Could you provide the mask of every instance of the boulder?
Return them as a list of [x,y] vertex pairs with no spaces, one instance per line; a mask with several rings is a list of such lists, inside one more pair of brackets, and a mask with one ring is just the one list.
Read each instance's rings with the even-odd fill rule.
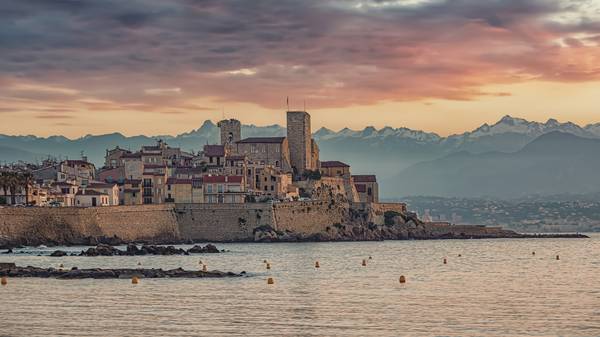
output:
[[67,256],[67,253],[61,250],[57,250],[53,252],[50,255],[50,256],[55,257],[60,257]]
[[186,252],[195,254],[200,253],[220,253],[219,249],[217,247],[212,244],[207,244],[207,245],[203,247],[200,245],[195,245]]

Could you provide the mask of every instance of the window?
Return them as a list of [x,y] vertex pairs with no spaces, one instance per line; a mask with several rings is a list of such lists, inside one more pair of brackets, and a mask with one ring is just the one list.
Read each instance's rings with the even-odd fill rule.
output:
[[213,186],[214,185],[211,184],[207,185],[207,193],[213,193]]
[[271,185],[271,191],[274,191],[274,185]]
[[224,189],[222,184],[218,184],[217,187],[218,194],[219,193],[223,193],[223,191]]
[[372,188],[370,187],[367,189],[367,193],[369,196],[372,195]]
[[167,186],[168,188],[167,187],[168,191],[171,191],[171,185],[170,184]]

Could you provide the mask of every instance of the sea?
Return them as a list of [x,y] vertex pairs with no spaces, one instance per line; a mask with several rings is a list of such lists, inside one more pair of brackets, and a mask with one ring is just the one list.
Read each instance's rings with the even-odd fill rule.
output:
[[[0,336],[360,336],[600,336],[600,234],[590,234],[591,239],[505,239],[360,242],[294,243],[230,243],[217,245],[225,253],[182,256],[49,257],[55,248],[76,253],[88,247],[19,248],[14,254],[0,254],[0,262],[14,262],[19,266],[99,268],[169,268],[199,269],[203,263],[211,270],[246,272],[246,277],[199,279],[142,279],[135,285],[128,279],[105,279],[65,280],[33,278],[9,278],[6,286],[0,286]],[[398,282],[403,275],[406,283]],[[266,269],[265,259],[272,269]]]

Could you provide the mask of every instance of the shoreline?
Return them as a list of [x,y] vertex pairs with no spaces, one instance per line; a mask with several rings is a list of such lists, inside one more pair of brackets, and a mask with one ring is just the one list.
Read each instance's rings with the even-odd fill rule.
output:
[[[516,235],[500,236],[480,236],[458,237],[444,236],[424,238],[420,237],[399,238],[393,239],[353,239],[349,238],[333,240],[329,239],[325,239],[313,236],[297,240],[285,240],[277,239],[257,241],[249,240],[221,241],[193,241],[187,240],[145,241],[117,242],[114,240],[108,240],[109,243],[92,244],[78,243],[60,243],[48,242],[37,245],[24,245],[18,244],[0,247],[0,250],[8,250],[5,252],[0,252],[0,255],[11,254],[13,249],[38,248],[41,246],[46,246],[43,248],[64,247],[95,247],[104,245],[112,247],[133,245],[144,246],[161,246],[195,245],[208,243],[223,244],[235,243],[239,244],[250,243],[266,244],[275,243],[306,243],[329,242],[370,242],[393,241],[423,241],[456,240],[513,239],[589,239],[590,236],[580,233],[537,233],[533,234],[525,233],[516,233]],[[162,254],[146,254],[149,255],[164,255]],[[124,256],[130,256],[127,254],[121,254]],[[77,256],[83,256],[78,254]]]

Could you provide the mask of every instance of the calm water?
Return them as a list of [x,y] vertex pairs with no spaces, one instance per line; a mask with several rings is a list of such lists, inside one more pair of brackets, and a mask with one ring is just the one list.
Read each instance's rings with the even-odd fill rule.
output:
[[[424,241],[402,241],[339,243],[265,244],[219,244],[219,248],[230,249],[229,253],[197,256],[137,257],[41,257],[21,254],[0,256],[0,262],[15,262],[19,265],[81,267],[136,267],[139,261],[145,267],[198,269],[199,258],[212,269],[249,272],[250,277],[229,279],[142,279],[139,285],[132,285],[130,280],[91,280],[9,279],[8,286],[0,287],[0,336],[136,336],[233,335],[256,336],[466,336],[477,335],[510,336],[600,336],[600,236],[594,235],[592,239]],[[407,283],[402,285],[397,281],[400,275],[406,275]],[[271,261],[272,269],[266,270],[262,259]],[[366,267],[361,266],[361,260],[373,256]],[[266,280],[270,276],[275,279],[275,285],[267,285]],[[317,259],[322,268],[313,268]],[[444,256],[449,260],[447,266],[442,263]]]

